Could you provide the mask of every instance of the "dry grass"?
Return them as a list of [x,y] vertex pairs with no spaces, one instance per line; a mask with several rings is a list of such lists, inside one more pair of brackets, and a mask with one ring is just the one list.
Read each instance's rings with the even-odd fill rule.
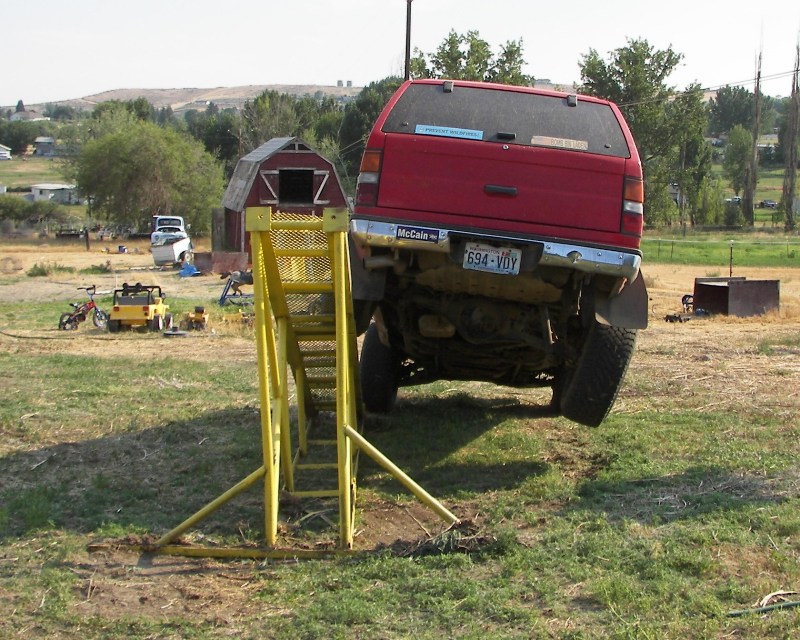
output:
[[[632,451],[657,458],[658,446],[647,449],[635,439],[676,432],[675,422],[683,415],[738,418],[720,428],[719,440],[740,443],[743,453],[765,457],[787,444],[776,438],[761,440],[765,422],[793,437],[800,405],[800,312],[800,273],[748,269],[747,278],[781,279],[782,311],[762,318],[704,318],[680,324],[664,323],[663,315],[680,310],[680,300],[704,269],[646,266],[651,302],[651,327],[641,333],[636,355],[614,411],[611,431],[589,431],[556,419],[535,417],[535,406],[545,395],[478,384],[448,384],[443,389],[401,389],[399,401],[405,434],[422,433],[426,445],[441,444],[425,427],[441,428],[454,412],[457,421],[448,450],[432,467],[476,469],[455,477],[429,475],[450,488],[452,509],[478,527],[459,537],[438,536],[442,525],[428,510],[402,497],[395,500],[374,467],[362,466],[369,479],[360,485],[357,548],[421,555],[497,543],[498,529],[511,525],[524,553],[560,554],[576,568],[589,564],[601,582],[613,548],[576,558],[572,550],[611,529],[602,510],[570,521],[570,510],[578,508],[577,486],[586,486],[612,465],[609,449],[630,443]],[[12,637],[180,637],[182,621],[206,628],[197,637],[247,637],[271,634],[276,625],[303,622],[301,612],[331,591],[342,592],[359,565],[328,563],[315,567],[136,555],[119,544],[113,528],[103,533],[103,544],[86,547],[94,532],[77,528],[28,534],[2,547],[0,565],[0,616],[24,621],[19,626],[0,622],[0,632]],[[74,335],[49,329],[0,328],[0,352],[16,358],[84,357],[106,372],[116,359],[152,369],[124,386],[143,385],[151,393],[193,394],[202,406],[181,408],[191,415],[174,422],[167,407],[160,415],[134,410],[101,423],[74,424],[63,417],[64,406],[85,396],[49,383],[49,393],[33,394],[43,404],[8,422],[0,450],[19,472],[13,481],[28,490],[42,476],[65,482],[70,490],[103,496],[102,478],[135,478],[136,487],[155,487],[205,459],[237,433],[252,434],[254,450],[258,446],[254,398],[241,389],[234,408],[207,398],[216,389],[201,386],[226,363],[235,363],[252,383],[257,358],[249,328],[214,315],[210,332],[192,334],[179,348],[181,366],[168,375],[158,369],[167,358],[165,341],[155,336],[112,335],[84,327]],[[481,599],[507,599],[507,606],[539,611],[551,630],[569,628],[593,638],[616,625],[619,637],[642,637],[608,608],[591,589],[591,577],[562,576],[541,558],[534,560],[547,569],[534,579],[528,558],[518,567],[513,553],[495,564],[467,559],[461,572],[453,559],[443,559],[441,565],[387,561],[385,572],[366,562],[363,596],[380,593],[399,580],[408,579],[407,592],[452,584],[486,574]],[[111,259],[114,272],[90,278],[100,289],[135,280],[162,285],[170,297],[203,302],[220,294],[219,276],[179,279],[174,271],[155,270],[147,252],[121,254],[50,244],[0,247],[0,302],[37,302],[75,298],[75,286],[91,283],[77,273],[30,279],[23,272],[44,259],[80,269]],[[759,473],[704,475],[701,480],[671,470],[633,481],[636,487],[607,497],[618,505],[625,540],[654,545],[652,563],[663,569],[663,549],[672,531],[652,525],[653,513],[687,520],[695,504],[716,495],[765,501],[795,498],[800,491],[797,472],[790,469],[765,477]],[[731,578],[710,577],[702,593],[774,591],[773,580],[790,580],[794,570],[778,566],[793,541],[773,536],[773,544],[717,542],[718,529],[699,518],[697,540],[707,534],[709,554]],[[191,513],[183,508],[191,490],[205,484],[194,473],[196,486],[166,486],[170,527]],[[249,544],[255,538],[237,504],[216,526]],[[68,612],[47,613],[58,589],[44,580],[55,567],[66,576]],[[523,437],[536,459],[489,464],[500,449],[510,454]],[[316,505],[299,506],[294,520],[319,524],[337,516]],[[486,637],[499,637],[514,626],[481,612]],[[703,618],[687,632],[682,614],[665,637],[701,637]],[[369,422],[375,439],[392,440],[392,418]],[[694,437],[701,444],[703,435],[687,429],[674,454],[690,456]],[[691,607],[702,597],[680,591],[694,588],[692,578],[671,583]],[[496,591],[500,573],[525,587],[510,595]],[[747,637],[747,631],[717,626],[714,637]],[[290,524],[282,529],[290,541],[305,543]],[[491,487],[485,494],[463,487],[481,481]],[[690,540],[680,551],[689,555],[704,544]],[[504,500],[512,503],[507,521],[497,515]],[[142,520],[153,523],[161,505],[154,505]],[[411,440],[393,445],[398,456],[415,443]],[[377,622],[359,637],[379,637]],[[425,570],[425,578],[394,577]],[[251,512],[259,505],[257,496],[244,504]],[[563,527],[563,540],[551,532],[554,526]],[[216,412],[215,422],[206,422],[205,412]],[[537,492],[517,502],[533,484]],[[24,584],[29,591],[8,588],[12,584]],[[281,637],[301,637],[288,628]]]

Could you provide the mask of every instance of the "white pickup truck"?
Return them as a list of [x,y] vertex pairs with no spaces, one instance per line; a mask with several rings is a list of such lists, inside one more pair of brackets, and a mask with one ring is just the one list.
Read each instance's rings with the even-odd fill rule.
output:
[[151,234],[151,252],[156,266],[164,266],[191,262],[193,258],[193,249],[191,240],[186,230],[184,219],[179,216],[154,216],[153,232]]

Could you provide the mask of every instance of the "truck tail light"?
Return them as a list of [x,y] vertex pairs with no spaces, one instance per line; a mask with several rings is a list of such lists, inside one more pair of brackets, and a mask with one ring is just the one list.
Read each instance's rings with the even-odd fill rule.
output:
[[624,183],[623,204],[621,226],[621,232],[628,235],[633,235],[641,237],[643,230],[643,213],[644,191],[643,180],[640,178],[626,175]]
[[377,202],[378,188],[382,155],[382,150],[365,150],[360,167],[360,171],[357,182],[356,197],[356,205],[376,206]]

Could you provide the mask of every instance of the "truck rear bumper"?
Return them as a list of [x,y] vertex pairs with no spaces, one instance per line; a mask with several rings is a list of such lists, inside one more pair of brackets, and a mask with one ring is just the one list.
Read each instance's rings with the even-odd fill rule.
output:
[[350,222],[350,231],[356,245],[449,253],[453,238],[477,238],[493,242],[505,242],[528,246],[539,245],[542,251],[539,264],[576,270],[587,273],[625,278],[630,282],[636,279],[641,265],[641,255],[632,251],[603,247],[595,247],[567,242],[489,234],[485,232],[471,233],[422,226],[358,219]]

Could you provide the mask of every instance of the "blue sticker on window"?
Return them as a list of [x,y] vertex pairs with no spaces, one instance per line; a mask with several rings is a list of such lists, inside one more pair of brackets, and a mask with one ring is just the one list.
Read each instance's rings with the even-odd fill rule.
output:
[[437,243],[439,238],[439,231],[437,230],[418,227],[406,226],[399,225],[396,229],[395,236],[397,239],[408,240],[413,240]]
[[415,133],[423,135],[441,136],[446,137],[461,138],[475,140],[483,140],[483,131],[459,128],[428,125],[418,124],[415,129]]

